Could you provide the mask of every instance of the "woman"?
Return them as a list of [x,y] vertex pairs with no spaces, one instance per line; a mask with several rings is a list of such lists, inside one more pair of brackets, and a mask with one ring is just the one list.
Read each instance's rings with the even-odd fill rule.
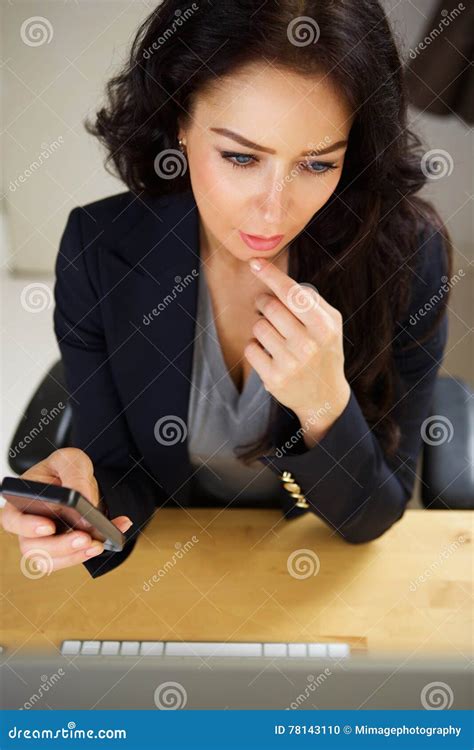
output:
[[452,269],[449,237],[435,210],[417,195],[428,173],[418,139],[408,130],[401,64],[384,12],[375,0],[314,1],[255,4],[244,0],[183,6],[174,0],[165,0],[139,28],[127,67],[108,84],[108,103],[86,127],[108,148],[108,159],[129,190],[72,210],[62,238],[56,266],[54,323],[74,415],[73,447],[56,451],[22,476],[76,488],[103,509],[128,538],[123,553],[110,554],[81,531],[57,536],[51,522],[4,507],[3,526],[19,536],[24,555],[41,545],[51,570],[82,563],[95,578],[124,561],[155,509],[166,503],[277,506],[287,519],[310,511],[349,543],[366,542],[379,536],[401,517],[412,492],[425,422],[447,338],[446,295],[431,301]]

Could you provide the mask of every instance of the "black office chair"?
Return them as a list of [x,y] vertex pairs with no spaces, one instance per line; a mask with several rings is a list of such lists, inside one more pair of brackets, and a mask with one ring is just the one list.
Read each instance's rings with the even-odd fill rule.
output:
[[[421,492],[423,505],[430,509],[474,509],[474,475],[473,460],[474,430],[474,402],[472,389],[462,380],[452,377],[437,377],[430,414],[433,418],[430,432],[428,427],[429,440],[423,442],[422,461],[422,483]],[[8,463],[13,472],[19,475],[57,449],[71,445],[72,421],[72,412],[64,379],[62,361],[58,360],[50,369],[31,399],[24,415],[18,425],[10,445]],[[436,434],[437,430],[442,432],[440,440]],[[441,415],[438,428],[436,417]]]

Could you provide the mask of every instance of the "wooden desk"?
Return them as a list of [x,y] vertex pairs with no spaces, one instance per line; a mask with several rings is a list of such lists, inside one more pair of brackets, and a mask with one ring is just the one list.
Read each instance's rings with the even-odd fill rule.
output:
[[[407,650],[412,654],[445,653],[468,656],[472,650],[471,596],[472,578],[472,512],[406,510],[404,518],[379,539],[365,545],[349,545],[311,514],[286,522],[277,510],[205,509],[160,509],[145,531],[126,563],[94,581],[82,565],[31,581],[21,571],[17,538],[1,530],[2,567],[1,642],[10,652],[33,649],[54,652],[64,639],[95,640],[344,641],[371,652]],[[297,577],[289,573],[287,560],[298,550],[310,550],[309,568],[294,566]]]

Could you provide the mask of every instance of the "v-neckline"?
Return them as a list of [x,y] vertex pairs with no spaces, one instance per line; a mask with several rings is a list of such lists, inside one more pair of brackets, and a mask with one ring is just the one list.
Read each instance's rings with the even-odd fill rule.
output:
[[[204,271],[201,264],[199,281],[203,280],[204,284],[203,293],[203,301],[206,308],[208,324],[211,328],[211,332],[207,335],[211,335],[215,342],[215,347],[219,361],[219,368],[217,368],[215,373],[218,378],[217,386],[222,385],[233,392],[228,394],[231,399],[231,404],[225,403],[229,407],[235,403],[235,412],[238,413],[253,400],[260,388],[255,389],[250,397],[248,392],[252,392],[255,380],[259,380],[261,385],[260,378],[256,370],[252,367],[244,383],[242,390],[239,392],[225,361],[215,322],[212,300]],[[224,374],[220,379],[217,370],[221,370]],[[212,371],[212,363],[209,363]]]

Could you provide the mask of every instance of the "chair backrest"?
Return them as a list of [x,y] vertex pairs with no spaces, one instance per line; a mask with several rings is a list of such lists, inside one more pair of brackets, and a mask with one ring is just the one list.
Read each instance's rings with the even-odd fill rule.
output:
[[436,381],[430,414],[424,425],[423,434],[424,441],[421,496],[424,507],[432,509],[474,509],[474,404],[473,391],[467,383],[455,377],[439,377]]
[[58,448],[67,447],[71,444],[72,418],[72,410],[69,403],[69,397],[65,383],[62,359],[53,364],[33,395],[25,410],[24,414],[19,422],[12,438],[8,454],[8,462],[11,469],[19,475],[46,457]]

